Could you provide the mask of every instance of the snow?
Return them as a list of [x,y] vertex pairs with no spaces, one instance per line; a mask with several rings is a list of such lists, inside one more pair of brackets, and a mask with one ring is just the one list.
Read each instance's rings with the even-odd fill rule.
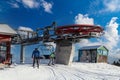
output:
[[48,66],[47,64],[40,64],[39,70],[37,67],[35,68],[32,67],[32,64],[25,64],[21,65],[23,64],[12,65],[11,68],[4,68],[4,70],[0,70],[0,80],[120,80],[120,67],[119,67],[105,63],[75,63],[75,62],[70,66],[60,64],[56,64],[52,66]]
[[17,34],[15,30],[12,29],[9,25],[5,24],[0,24],[0,34],[12,35]]

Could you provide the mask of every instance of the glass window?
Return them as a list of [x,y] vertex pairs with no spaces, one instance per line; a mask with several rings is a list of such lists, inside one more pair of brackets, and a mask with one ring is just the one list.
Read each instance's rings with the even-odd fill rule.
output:
[[97,53],[101,55],[102,55],[103,50],[102,52],[102,50],[97,50]]
[[103,51],[103,55],[107,55],[107,51]]

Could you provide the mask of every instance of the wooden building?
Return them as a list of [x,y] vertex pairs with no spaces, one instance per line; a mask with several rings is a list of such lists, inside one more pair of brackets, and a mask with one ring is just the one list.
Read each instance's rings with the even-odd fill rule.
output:
[[107,48],[106,47],[101,45],[96,45],[98,46],[89,46],[81,47],[83,48],[79,49],[78,54],[78,61],[81,62],[89,62],[93,63],[102,62],[107,62],[108,52],[109,52]]
[[0,63],[3,63],[7,61],[8,63],[10,61],[11,55],[11,37],[17,33],[12,29],[12,28],[5,24],[0,24]]

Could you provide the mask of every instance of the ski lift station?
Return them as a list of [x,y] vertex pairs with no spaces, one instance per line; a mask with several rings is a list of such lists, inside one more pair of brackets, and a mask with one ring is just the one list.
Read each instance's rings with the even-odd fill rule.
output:
[[2,62],[7,63],[9,63],[11,56],[11,37],[16,34],[17,34],[12,28],[5,24],[0,24],[0,63],[4,63]]
[[[5,58],[5,62],[7,59],[9,62],[9,58],[8,56],[10,53],[10,48],[11,44],[14,45],[21,45],[20,60],[21,63],[24,63],[25,58],[24,54],[25,56],[24,50],[25,52],[25,46],[36,44],[39,44],[39,42],[42,42],[43,44],[49,42],[54,42],[56,45],[55,51],[56,59],[56,63],[61,64],[70,65],[72,63],[74,54],[74,48],[73,44],[81,41],[80,40],[80,39],[84,39],[97,38],[103,35],[103,28],[100,26],[93,25],[81,24],[77,24],[61,26],[56,26],[56,23],[54,22],[50,25],[42,28],[38,28],[34,31],[22,30],[17,30],[15,31],[7,25],[5,24],[0,24],[0,56],[3,56],[3,54]],[[97,54],[90,53],[92,54],[90,56],[96,56],[94,57],[98,59],[96,60],[95,59],[95,63],[97,61],[100,62],[101,60],[100,55],[96,57]],[[106,49],[103,47],[99,47],[98,46],[97,51],[102,48]],[[106,61],[107,58],[105,57],[101,57],[105,59],[104,61]],[[93,57],[91,57],[92,63],[93,61]],[[96,52],[94,51],[92,50],[92,52]],[[89,55],[89,53],[85,54],[87,55],[87,54]],[[106,54],[104,55],[107,55],[107,51]],[[79,56],[80,57],[81,53]],[[44,36],[41,36],[42,35]]]
[[95,45],[97,46],[85,46],[80,49],[79,48],[78,55],[78,61],[81,62],[89,62],[94,63],[103,62],[107,62],[108,52],[109,52],[107,48],[105,46],[99,45]]

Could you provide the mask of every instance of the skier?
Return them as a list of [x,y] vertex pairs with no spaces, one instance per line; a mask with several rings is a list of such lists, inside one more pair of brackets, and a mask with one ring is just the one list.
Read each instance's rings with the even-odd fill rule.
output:
[[54,65],[55,63],[55,53],[53,51],[50,55],[50,60],[48,64],[48,65],[52,65],[50,64]]
[[39,65],[40,53],[38,49],[39,48],[35,48],[35,49],[32,54],[33,64],[33,69],[35,67],[35,63],[37,63],[37,67],[39,68]]

